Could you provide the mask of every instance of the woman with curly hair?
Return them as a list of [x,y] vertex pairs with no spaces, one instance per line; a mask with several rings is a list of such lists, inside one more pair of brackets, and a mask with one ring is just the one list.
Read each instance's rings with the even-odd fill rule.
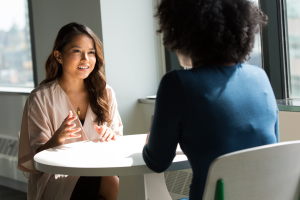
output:
[[215,158],[227,153],[244,149],[278,142],[278,111],[274,94],[267,76],[262,68],[243,63],[249,59],[254,45],[255,35],[259,29],[267,24],[267,17],[253,2],[246,0],[187,0],[183,1],[169,0],[162,0],[155,15],[159,20],[160,28],[158,32],[163,34],[164,45],[172,51],[176,51],[180,64],[184,67],[191,67],[191,70],[177,70],[167,73],[162,79],[158,90],[155,108],[150,133],[143,151],[143,157],[149,168],[156,172],[162,172],[170,166],[175,155],[178,142],[187,156],[191,165],[193,173],[192,183],[190,187],[190,200],[198,200],[202,198],[209,166]]
[[117,108],[117,103],[113,89],[107,85],[103,71],[104,65],[102,46],[101,42],[93,32],[87,27],[81,24],[75,23],[70,23],[61,28],[55,40],[53,49],[46,62],[46,77],[35,90],[32,91],[27,100],[24,109],[21,127],[20,136],[18,160],[18,168],[23,171],[30,174],[28,188],[28,200],[44,200],[53,199],[66,200],[85,199],[89,200],[96,199],[117,200],[119,181],[118,176],[102,177],[83,177],[62,175],[45,173],[37,171],[33,164],[33,156],[39,152],[56,146],[80,141],[100,139],[101,143],[116,139],[116,135],[123,135],[123,126]]

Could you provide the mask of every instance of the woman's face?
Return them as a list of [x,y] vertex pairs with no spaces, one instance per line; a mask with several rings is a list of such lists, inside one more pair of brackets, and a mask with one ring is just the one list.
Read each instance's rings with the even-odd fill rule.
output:
[[181,66],[187,68],[191,68],[193,67],[192,60],[189,56],[183,54],[181,51],[177,50],[176,51],[176,52],[179,62]]
[[70,78],[75,79],[73,78],[83,79],[87,78],[89,75],[93,70],[96,62],[95,49],[93,41],[91,38],[84,34],[79,34],[81,35],[74,36],[74,37],[70,43],[65,46],[62,52],[56,51],[55,50],[54,54],[58,62],[62,63],[63,72],[62,76],[64,76],[64,78]]

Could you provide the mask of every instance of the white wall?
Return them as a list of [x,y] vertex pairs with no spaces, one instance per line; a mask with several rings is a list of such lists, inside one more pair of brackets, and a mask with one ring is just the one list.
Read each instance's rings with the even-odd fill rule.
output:
[[[156,34],[156,28],[154,16],[154,8],[156,1],[148,0],[101,0],[101,13],[105,63],[106,61],[106,75],[108,84],[114,88],[119,106],[119,110],[124,126],[124,134],[138,134],[148,132],[150,115],[153,114],[153,107],[137,103],[139,98],[144,98],[149,95],[154,95],[156,93],[161,76],[161,64],[158,62],[159,58],[157,42],[158,38]],[[149,119],[145,120],[145,116],[149,115]]]
[[300,140],[300,112],[299,112],[280,111],[279,112],[279,126],[280,142],[291,141],[296,140]]

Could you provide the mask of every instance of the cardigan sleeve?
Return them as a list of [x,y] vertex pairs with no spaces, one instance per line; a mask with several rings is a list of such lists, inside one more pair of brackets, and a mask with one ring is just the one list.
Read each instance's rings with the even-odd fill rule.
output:
[[185,106],[183,89],[178,75],[176,71],[171,72],[166,74],[162,79],[158,90],[157,95],[153,119],[152,121],[148,143],[145,146],[143,150],[143,157],[145,162],[150,169],[154,171],[159,173],[167,169],[171,164],[176,154],[176,148],[180,138],[181,132],[185,124],[184,115]]
[[107,86],[107,90],[109,99],[108,101],[109,105],[109,115],[111,120],[112,120],[110,124],[108,124],[108,127],[110,127],[112,131],[113,130],[116,135],[122,136],[123,134],[123,126],[120,115],[119,114],[118,110],[118,106],[115,94],[113,90],[110,86]]
[[23,171],[28,172],[35,173],[39,173],[35,168],[33,162],[33,158],[36,153],[37,149],[48,141],[51,137],[51,130],[49,125],[49,121],[43,111],[44,110],[35,94],[31,94],[28,98],[25,105],[23,113],[21,128],[20,135],[19,145],[18,160],[18,168]]

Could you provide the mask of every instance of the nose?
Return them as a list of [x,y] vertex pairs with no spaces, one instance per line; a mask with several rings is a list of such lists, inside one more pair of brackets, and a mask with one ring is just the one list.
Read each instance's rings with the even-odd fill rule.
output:
[[83,53],[82,56],[82,61],[89,61],[88,53]]

